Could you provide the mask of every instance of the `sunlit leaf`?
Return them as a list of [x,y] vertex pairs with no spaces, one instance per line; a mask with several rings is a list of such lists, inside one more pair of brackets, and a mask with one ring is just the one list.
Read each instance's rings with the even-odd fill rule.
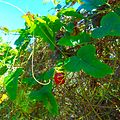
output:
[[31,27],[34,23],[34,15],[29,12],[28,13],[22,16],[24,18],[27,25],[27,26]]
[[49,17],[50,21],[54,22],[59,19],[58,18],[57,16],[56,16],[48,15],[48,19]]
[[[47,15],[49,16],[45,19],[47,20],[46,22],[50,28],[51,28],[54,33],[59,31],[60,29],[63,25],[59,18],[57,16]],[[50,20],[48,20],[48,19],[49,19]]]
[[52,30],[50,28],[46,23],[42,22],[37,20],[36,22],[35,20],[36,25],[37,25],[33,33],[35,34],[33,35],[40,37],[41,38],[49,44],[50,44],[50,47],[53,51],[55,47],[55,37]]
[[18,68],[15,72],[13,72],[6,77],[4,81],[4,84],[6,88],[7,93],[11,100],[15,100],[17,95],[18,83],[19,76],[23,73],[23,69],[22,68]]

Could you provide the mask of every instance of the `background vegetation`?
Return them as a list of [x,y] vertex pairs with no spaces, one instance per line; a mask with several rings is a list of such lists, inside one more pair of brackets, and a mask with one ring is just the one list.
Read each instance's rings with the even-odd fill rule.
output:
[[[38,119],[47,120],[120,120],[120,91],[119,87],[120,83],[120,16],[120,1],[118,0],[81,0],[65,0],[65,6],[61,6],[61,4],[54,0],[55,4],[56,15],[41,16],[35,15],[29,12],[22,16],[25,20],[25,28],[19,29],[15,31],[10,31],[6,28],[1,27],[1,30],[5,32],[5,34],[20,34],[19,38],[15,42],[16,47],[14,50],[8,43],[4,43],[0,38],[0,120],[8,120],[6,119],[14,120],[40,120]],[[75,3],[80,4],[77,10],[72,7]]]

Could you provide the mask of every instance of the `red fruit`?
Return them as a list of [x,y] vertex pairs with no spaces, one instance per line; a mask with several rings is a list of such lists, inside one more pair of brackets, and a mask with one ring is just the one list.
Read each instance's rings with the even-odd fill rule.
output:
[[55,73],[54,77],[55,83],[60,85],[65,83],[65,74],[62,72],[58,73]]

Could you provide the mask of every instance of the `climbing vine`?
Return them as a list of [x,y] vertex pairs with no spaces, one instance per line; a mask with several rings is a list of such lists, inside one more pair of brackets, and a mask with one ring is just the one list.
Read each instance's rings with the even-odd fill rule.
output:
[[[40,107],[41,111],[46,111],[54,116],[59,115],[66,119],[68,114],[58,112],[62,110],[61,104],[64,106],[61,102],[62,101],[69,104],[70,100],[70,94],[75,94],[74,99],[79,101],[76,103],[73,99],[72,104],[76,105],[80,107],[74,106],[75,111],[76,107],[81,110],[81,107],[78,104],[78,102],[83,106],[84,114],[79,109],[73,119],[93,119],[90,115],[95,114],[94,119],[108,119],[110,117],[108,114],[105,116],[101,114],[102,108],[101,108],[103,103],[107,110],[107,105],[106,99],[113,105],[110,109],[113,107],[113,111],[119,111],[118,102],[120,100],[119,96],[119,92],[120,64],[119,58],[120,58],[119,52],[120,30],[120,2],[116,0],[65,0],[65,5],[63,6],[58,2],[54,0],[55,4],[56,15],[41,16],[33,14],[29,12],[22,16],[25,21],[25,28],[14,31],[19,34],[19,38],[15,42],[16,48],[14,49],[7,44],[1,41],[0,46],[0,91],[1,89],[0,98],[0,104],[4,104],[5,100],[10,102],[12,106],[10,110],[11,111],[9,117],[11,118],[23,116],[29,116],[27,119],[31,118],[31,116],[35,116],[39,117]],[[76,9],[72,6],[75,4],[80,6]],[[67,102],[64,96],[69,98]],[[18,115],[15,114],[20,110]],[[42,113],[42,115],[46,114],[46,112]],[[115,112],[115,116],[119,113]],[[95,105],[92,105],[92,101]],[[1,110],[4,109],[0,107]],[[72,115],[74,112],[72,110]],[[44,117],[43,119],[48,119]],[[78,111],[81,113],[77,113]],[[47,110],[43,109],[46,108]],[[82,114],[83,116],[79,115]]]

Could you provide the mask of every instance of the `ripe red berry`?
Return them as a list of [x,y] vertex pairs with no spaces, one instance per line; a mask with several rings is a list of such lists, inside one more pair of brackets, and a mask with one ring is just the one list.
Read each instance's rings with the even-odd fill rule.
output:
[[65,83],[65,74],[62,72],[58,73],[55,73],[54,78],[55,83],[60,85]]

